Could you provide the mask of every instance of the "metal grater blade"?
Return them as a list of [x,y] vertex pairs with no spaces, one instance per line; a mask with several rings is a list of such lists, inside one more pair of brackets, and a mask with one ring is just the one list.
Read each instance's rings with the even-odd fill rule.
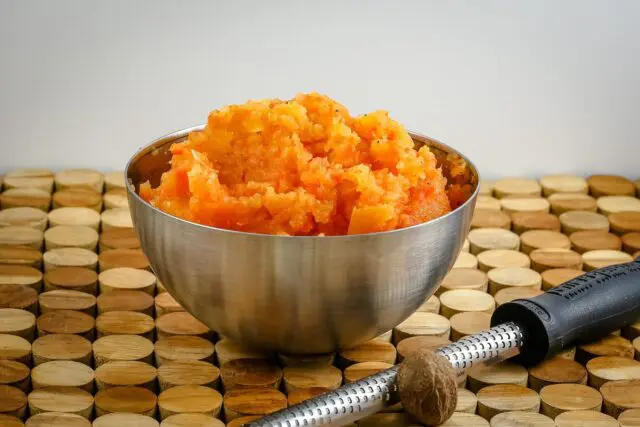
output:
[[[394,402],[394,395],[397,390],[395,382],[398,369],[398,365],[393,367],[298,404],[248,424],[249,427],[295,427],[324,425],[331,426],[343,426],[378,412]],[[473,365],[496,363],[517,355],[524,339],[522,329],[516,324],[511,322],[496,326],[485,331],[462,339],[436,350],[437,353],[449,360],[458,374],[462,374]]]

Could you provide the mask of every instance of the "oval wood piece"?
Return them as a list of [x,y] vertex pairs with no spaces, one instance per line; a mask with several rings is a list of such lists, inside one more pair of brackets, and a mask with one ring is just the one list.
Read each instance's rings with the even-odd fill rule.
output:
[[153,309],[154,299],[150,294],[139,290],[113,290],[99,295],[97,299],[98,312],[100,314],[113,311],[134,311],[143,313],[149,315],[153,315]]
[[492,296],[501,289],[512,287],[525,287],[533,289],[541,289],[542,283],[541,274],[529,268],[518,267],[494,268],[487,273],[489,281],[489,292]]
[[91,427],[158,427],[159,425],[158,421],[150,416],[139,414],[120,412],[116,413],[111,413],[103,415],[95,419]]
[[576,410],[562,413],[555,418],[556,427],[581,427],[585,426],[594,427],[620,427],[620,425],[616,419],[610,416],[594,410]]
[[59,248],[76,247],[94,251],[96,249],[99,238],[98,232],[90,227],[82,226],[67,226],[62,225],[49,228],[44,234],[45,247],[47,251],[53,249]]
[[640,212],[636,211],[631,212],[622,212],[612,213],[609,217],[611,228],[613,232],[620,235],[631,232],[640,232]]
[[548,269],[561,268],[581,269],[583,266],[583,257],[578,253],[569,249],[546,248],[544,249],[536,249],[529,254],[531,261],[531,268],[541,273]]
[[89,293],[72,290],[66,290],[62,289],[43,292],[39,297],[39,307],[42,314],[57,310],[72,310],[81,311],[91,315],[95,313],[96,297]]
[[488,280],[487,273],[474,268],[453,268],[444,278],[436,291],[436,295],[439,295],[448,290],[461,289],[468,289],[486,292],[488,285]]
[[123,189],[114,189],[105,193],[103,197],[103,204],[105,210],[115,209],[128,208],[128,199],[126,191]]
[[96,368],[110,361],[139,361],[148,363],[152,363],[152,359],[154,348],[153,342],[148,339],[138,335],[107,335],[96,340],[93,344],[93,351]]
[[16,284],[4,284],[0,283],[0,308],[11,308],[27,310],[35,314],[38,300],[38,294],[36,290],[30,287]]
[[455,314],[462,312],[478,312],[493,313],[495,306],[494,298],[490,295],[481,291],[471,290],[452,290],[440,294],[441,308],[441,313],[444,317],[449,318]]
[[155,417],[157,404],[157,398],[155,394],[149,390],[141,387],[131,386],[117,386],[98,391],[95,396],[95,402],[96,414],[98,417],[109,413],[124,412],[141,414]]
[[494,299],[496,303],[496,307],[516,299],[527,299],[542,294],[543,292],[542,290],[527,288],[512,287],[510,288],[506,288],[499,291],[495,294]]
[[154,274],[148,271],[127,267],[117,267],[101,272],[98,278],[101,292],[105,293],[110,291],[126,289],[127,290],[138,290],[143,291],[153,296],[155,294],[156,278]]
[[576,360],[584,365],[592,358],[600,356],[617,356],[629,358],[634,358],[634,352],[633,347],[630,341],[620,336],[610,334],[604,338],[580,345],[577,347],[576,356]]
[[490,427],[556,427],[554,420],[542,414],[522,411],[508,411],[497,414],[490,420]]
[[566,411],[585,410],[601,411],[603,399],[598,391],[583,384],[564,384],[554,384],[543,387],[540,392],[541,404],[541,413],[553,418]]
[[238,389],[227,392],[224,396],[224,411],[227,422],[243,416],[254,415],[264,416],[283,409],[287,407],[287,399],[285,395],[277,390],[273,389],[261,389]]
[[502,211],[493,209],[474,209],[472,220],[470,225],[471,229],[484,228],[501,228],[509,230],[511,229],[511,218]]
[[634,257],[637,257],[637,252],[640,251],[640,232],[633,232],[631,233],[627,233],[623,235],[621,239],[623,244],[623,250],[628,253],[633,254]]
[[502,228],[481,228],[472,230],[468,233],[468,237],[470,244],[470,252],[475,255],[487,250],[494,249],[503,249],[518,250],[520,246],[520,239],[518,235],[509,230],[506,230]]
[[624,177],[616,175],[610,175],[598,174],[589,176],[587,179],[590,189],[590,193],[595,197],[614,195],[624,195],[633,196],[635,193],[635,187],[633,182]]
[[169,292],[164,292],[155,296],[154,301],[156,316],[159,317],[165,314],[173,312],[184,311],[184,309],[180,305],[173,297]]
[[211,334],[211,330],[205,325],[193,316],[184,310],[183,312],[176,312],[168,313],[156,319],[156,328],[159,337],[165,337],[175,335],[191,335],[207,337]]
[[93,337],[93,332],[95,325],[95,319],[91,316],[85,313],[71,310],[56,310],[45,313],[38,317],[37,322],[38,333],[40,336],[48,334],[60,333],[61,334],[77,334],[82,335],[90,339]]
[[236,388],[272,388],[277,389],[282,381],[283,373],[282,369],[272,362],[260,359],[235,359],[220,366],[220,374],[223,386],[226,391]]
[[137,386],[147,388],[154,392],[157,375],[156,368],[147,363],[136,361],[111,361],[103,364],[96,368],[95,373],[95,379],[98,390],[100,390],[115,386]]
[[513,231],[518,234],[533,230],[546,230],[559,232],[561,229],[560,221],[556,215],[546,212],[516,212],[511,215],[512,225]]
[[506,214],[512,215],[516,213],[548,213],[550,210],[550,204],[547,199],[540,197],[527,197],[519,196],[515,197],[509,196],[511,197],[506,197],[500,200],[502,209]]
[[455,314],[450,318],[451,330],[450,340],[457,341],[466,336],[475,334],[490,328],[491,314],[486,312],[461,312],[456,314]]
[[303,388],[295,390],[287,394],[288,403],[289,407],[310,399],[321,394],[331,391],[331,389],[320,387],[313,387],[309,388]]
[[58,290],[56,289],[72,290],[89,293],[95,295],[97,292],[97,286],[98,276],[95,271],[84,267],[60,267],[46,272],[44,278],[45,290]]
[[578,193],[556,193],[548,196],[548,201],[550,202],[551,212],[556,215],[560,215],[566,212],[573,211],[580,211],[597,212],[597,202],[595,198],[589,195]]
[[534,391],[529,389],[524,386],[512,384],[498,384],[489,386],[483,388],[477,392],[477,413],[488,421],[498,414],[509,411],[519,411],[537,413],[540,407],[540,396]]
[[0,414],[0,425],[4,427],[24,427],[24,423],[18,418],[14,416],[10,415]]
[[31,374],[32,384],[34,389],[51,386],[68,387],[76,387],[84,389],[90,392],[93,390],[93,383],[95,376],[94,371],[91,367],[79,362],[64,360],[56,360],[43,363],[36,366],[32,369]]
[[543,193],[540,185],[536,180],[524,178],[512,177],[508,177],[496,181],[494,185],[493,192],[496,198],[501,199],[508,196],[539,196]]
[[17,188],[37,188],[48,192],[52,192],[54,175],[51,170],[43,168],[23,168],[8,172],[4,178],[4,185],[6,189]]
[[486,196],[492,196],[493,194],[493,190],[495,185],[495,181],[491,180],[481,179],[479,183],[479,195]]
[[220,372],[219,368],[208,362],[197,360],[189,360],[185,361],[169,361],[158,367],[157,372],[161,391],[171,387],[185,385],[198,385],[217,388],[220,377]]
[[88,366],[91,366],[92,358],[92,343],[87,339],[81,336],[72,334],[49,334],[40,337],[35,340],[32,345],[33,359],[36,366],[50,361],[65,360],[83,363]]
[[44,233],[41,230],[29,227],[19,226],[9,226],[0,228],[0,246],[13,246],[28,247],[39,250],[42,246]]
[[29,384],[30,368],[26,365],[20,362],[13,360],[0,360],[0,384],[14,386],[19,388],[26,392],[29,392]]
[[455,262],[452,268],[469,268],[473,269],[477,268],[478,264],[477,257],[472,254],[468,252],[461,252]]
[[42,262],[43,254],[38,250],[33,248],[21,247],[0,247],[0,268],[7,266],[31,267],[39,271],[42,269]]
[[[214,355],[221,340],[215,348],[212,342],[201,337],[193,336],[170,336],[170,337],[158,339],[155,343],[155,356],[157,367],[171,360],[202,360],[212,362]],[[220,359],[219,363],[223,363]]]
[[583,270],[576,269],[562,268],[548,269],[541,273],[542,281],[542,289],[546,291],[553,288],[565,283],[575,278],[584,274]]
[[[395,327],[393,331],[393,340],[396,344],[404,339],[414,336],[423,335],[428,335],[448,338],[450,333],[450,323],[448,319],[442,315],[426,312],[415,312],[404,321]],[[453,304],[457,302],[456,298],[451,298]]]
[[466,413],[475,414],[477,407],[477,398],[475,394],[468,390],[463,388],[458,388],[457,393],[457,404],[455,410],[457,412],[462,412]]
[[640,409],[630,409],[622,412],[618,418],[618,421],[621,427],[640,427]]
[[355,346],[351,348],[340,351],[339,356],[345,367],[351,364],[361,362],[376,361],[394,364],[397,356],[395,347],[389,343],[379,339],[374,339]]
[[488,250],[479,254],[477,258],[480,270],[487,272],[492,269],[503,267],[519,267],[526,268],[530,267],[531,262],[529,257],[525,254],[515,250],[496,249],[494,250]]
[[9,308],[0,308],[0,334],[7,334],[16,335],[29,341],[33,340],[36,319],[33,313],[25,310]]
[[221,420],[205,414],[199,413],[183,413],[169,416],[162,421],[161,427],[225,427],[225,424]]
[[155,325],[153,318],[143,313],[128,311],[111,311],[99,315],[96,319],[96,328],[99,337],[110,335],[117,335],[121,334],[132,335],[141,335],[150,338],[153,336]]
[[91,422],[84,417],[77,414],[73,414],[61,412],[43,412],[29,418],[26,423],[26,427],[92,427]]
[[598,210],[605,215],[610,215],[614,213],[627,212],[635,212],[640,214],[640,199],[633,196],[602,196],[597,199]]
[[570,235],[571,246],[573,250],[581,254],[593,250],[621,250],[622,246],[622,243],[620,238],[614,234],[602,231],[578,231]]
[[[344,370],[344,383],[351,383],[379,372],[390,368],[394,366],[388,363],[380,362],[364,362],[351,365]],[[287,380],[287,371],[285,367],[285,383]]]
[[0,285],[14,285],[27,286],[32,288],[36,291],[40,291],[43,277],[42,273],[38,270],[32,267],[21,265],[0,265]]
[[[278,353],[277,355],[280,365],[284,367],[313,366],[319,366],[333,365],[336,353],[317,354],[301,355],[293,355]],[[391,343],[391,338],[390,336],[386,341]]]
[[86,249],[78,248],[59,248],[48,251],[43,254],[44,269],[46,273],[57,268],[66,267],[85,268],[96,271],[98,260],[98,255],[94,252]]
[[133,224],[130,212],[128,208],[116,208],[114,209],[109,209],[102,212],[101,217],[102,229],[107,230],[111,228],[133,228]]
[[630,409],[640,409],[640,380],[635,379],[631,380],[622,380],[610,381],[606,383],[600,388],[600,392],[604,400],[603,407],[603,412],[616,418],[624,411]]
[[561,214],[559,217],[562,227],[562,232],[568,235],[577,231],[600,231],[609,232],[609,221],[606,216],[594,212],[582,211],[571,211]]
[[587,194],[589,190],[589,186],[585,178],[578,176],[566,174],[555,174],[549,175],[540,178],[540,183],[544,196],[547,197],[555,193],[580,193]]
[[101,233],[99,243],[101,252],[108,249],[140,249],[140,244],[136,233],[133,228],[113,228],[105,230]]
[[47,412],[60,412],[76,414],[84,417],[89,418],[93,412],[94,398],[88,391],[75,387],[58,387],[46,387],[35,389],[29,394],[28,398],[29,408],[32,415]]
[[521,251],[529,255],[533,251],[539,249],[547,249],[551,248],[564,249],[571,249],[571,240],[566,236],[558,231],[546,230],[532,230],[523,233],[520,237],[521,239]]
[[270,359],[270,354],[265,352],[246,348],[232,340],[224,338],[217,342],[215,346],[215,351],[217,355],[218,362],[218,366],[221,366],[233,360],[240,359],[263,359],[265,360]]
[[609,381],[620,380],[627,380],[636,379],[640,380],[640,361],[629,358],[617,356],[602,356],[591,359],[586,365],[589,375],[588,385],[592,387],[598,389],[605,383]]
[[488,421],[478,415],[460,412],[454,412],[454,414],[444,423],[438,427],[462,427],[460,426],[469,427],[491,427]]
[[630,255],[624,252],[615,250],[594,250],[583,253],[582,256],[585,271],[590,271],[612,265],[627,263],[633,261],[634,258]]
[[475,209],[481,209],[501,211],[501,205],[499,200],[493,197],[489,196],[478,196],[476,202]]
[[422,349],[428,349],[434,351],[439,348],[447,345],[452,342],[448,339],[436,336],[414,336],[400,341],[397,346],[398,360],[400,362],[412,352]]
[[[342,384],[342,372],[334,366],[328,365],[318,366],[307,366],[285,367],[283,371],[283,376],[285,388],[287,394],[292,392],[298,389],[302,389],[318,387],[330,389],[334,389],[338,387]],[[381,362],[364,362],[367,363],[383,363]]]
[[[422,312],[426,312],[438,314],[440,310],[440,302],[438,296],[433,295],[425,300],[423,303],[416,311]],[[389,342],[391,337],[390,335],[388,338]],[[392,329],[391,332],[386,333],[392,333]]]
[[150,264],[145,254],[139,249],[109,249],[100,253],[99,258],[99,267],[101,272],[107,270],[121,267],[146,270],[150,270]]
[[69,169],[56,172],[54,176],[56,189],[60,190],[68,188],[72,188],[89,189],[101,193],[104,188],[104,175],[95,170],[84,168],[77,168],[75,169]]
[[587,371],[583,366],[575,361],[558,357],[555,357],[544,361],[535,366],[529,368],[529,382],[528,387],[538,392],[544,387],[551,384],[566,383],[587,384]]
[[0,213],[0,227],[9,227],[14,226],[32,228],[43,232],[47,227],[48,223],[48,218],[46,213],[39,209],[31,207],[18,207],[1,210]]
[[220,413],[223,401],[222,395],[217,391],[207,387],[187,385],[170,388],[162,392],[158,397],[158,404],[161,419],[164,419],[171,415],[182,413],[201,413],[217,417]]
[[100,226],[100,214],[92,209],[84,207],[64,207],[55,209],[49,212],[48,217],[49,223],[51,227],[60,226],[83,226],[98,230]]
[[31,364],[31,350],[32,344],[24,338],[16,335],[2,333],[0,336],[0,360],[14,360],[29,365]]
[[74,189],[66,189],[57,191],[53,194],[52,201],[53,208],[70,207],[87,207],[101,213],[102,207],[102,194],[92,190],[76,188]]
[[27,402],[27,397],[21,389],[8,385],[0,384],[0,414],[12,415],[21,418],[24,416]]
[[12,189],[9,189],[0,194],[0,209],[8,209],[18,207],[30,207],[39,209],[45,212],[49,211],[52,197],[49,191],[37,188],[16,188]]
[[505,361],[491,365],[476,365],[469,369],[468,374],[468,389],[476,394],[481,389],[487,386],[499,384],[514,384],[526,387],[528,376],[528,372],[526,368],[509,361]]

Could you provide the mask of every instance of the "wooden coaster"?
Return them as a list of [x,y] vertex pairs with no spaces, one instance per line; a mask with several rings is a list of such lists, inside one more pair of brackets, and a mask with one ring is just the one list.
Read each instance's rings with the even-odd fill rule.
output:
[[95,271],[97,269],[98,257],[96,253],[86,249],[78,248],[59,248],[43,253],[44,272],[48,272],[61,267],[80,267]]
[[15,247],[0,247],[0,268],[7,266],[16,266],[31,267],[40,270],[42,267],[42,261],[43,255],[39,250],[31,248]]
[[564,384],[554,384],[543,387],[540,392],[541,404],[541,413],[553,418],[566,411],[585,410],[601,411],[603,399],[598,391],[583,384]]
[[453,341],[457,341],[466,336],[475,334],[490,328],[491,314],[484,312],[462,312],[455,314],[450,318],[451,330],[450,339]]
[[519,365],[509,361],[505,361],[491,365],[475,365],[468,370],[468,389],[476,394],[481,389],[487,386],[499,384],[514,384],[526,387],[528,378],[528,373],[527,369]]
[[589,185],[591,196],[598,197],[616,195],[622,195],[635,196],[635,187],[633,182],[621,176],[613,175],[593,175],[588,177],[587,181]]
[[109,191],[115,189],[125,189],[125,175],[124,171],[111,171],[104,174],[105,191]]
[[254,415],[264,416],[283,409],[287,407],[287,399],[284,394],[274,389],[257,389],[236,389],[225,393],[224,398],[224,410],[226,421],[229,422],[235,419],[243,416]]
[[183,413],[169,416],[163,420],[161,426],[164,427],[225,427],[225,424],[221,420],[205,414],[197,413]]
[[158,427],[159,425],[158,421],[151,417],[145,415],[120,412],[122,413],[112,413],[103,415],[95,419],[91,427]]
[[95,379],[98,391],[116,386],[135,386],[147,388],[152,391],[156,391],[156,384],[157,372],[156,368],[146,363],[137,361],[111,361],[103,364],[95,369]]
[[0,334],[6,334],[15,335],[24,338],[28,341],[33,342],[36,319],[33,313],[25,310],[8,308],[0,308]]
[[44,190],[36,188],[15,188],[4,191],[0,196],[0,209],[6,209],[20,207],[30,207],[39,209],[45,212],[49,211],[51,204],[52,197],[50,193]]
[[11,284],[0,284],[0,308],[12,308],[26,310],[36,314],[37,310],[38,294],[36,290],[30,287],[26,286]]
[[624,357],[616,356],[603,356],[594,358],[588,361],[586,367],[589,373],[589,386],[598,389],[604,384],[609,381],[618,380],[630,380],[635,379],[640,380],[640,361]]
[[155,394],[146,388],[131,386],[117,386],[98,391],[95,396],[95,414],[99,417],[109,413],[135,413],[145,415],[152,417],[156,416],[157,398]]
[[508,230],[500,228],[483,228],[479,229],[471,230],[468,235],[468,238],[470,242],[470,252],[475,255],[487,250],[495,249],[518,250],[520,246],[520,239],[518,235]]
[[421,349],[435,350],[451,343],[450,339],[434,336],[417,336],[415,337],[408,338],[399,342],[397,346],[397,350],[398,362],[401,362],[411,352]]
[[397,353],[395,347],[391,344],[382,340],[374,339],[355,346],[349,349],[341,350],[338,355],[338,364],[345,368],[352,364],[361,362],[376,361],[394,364],[396,360]]
[[509,215],[512,215],[516,213],[548,213],[550,209],[550,203],[545,198],[539,197],[529,197],[515,196],[513,197],[507,197],[500,200],[502,211]]
[[587,384],[587,370],[580,364],[574,361],[558,357],[555,357],[544,361],[535,366],[529,368],[529,376],[528,387],[538,392],[547,385],[564,383]]
[[[342,372],[334,366],[328,365],[317,365],[313,366],[307,366],[285,367],[283,373],[284,388],[288,394],[300,389],[318,388],[331,389],[337,389],[342,383]],[[379,364],[383,362],[365,362],[369,363]],[[224,371],[226,365],[223,365],[222,370]],[[225,391],[229,389],[225,385]],[[223,376],[223,384],[225,384],[224,380],[224,373]]]
[[540,427],[556,427],[554,420],[544,415],[538,413],[519,411],[506,411],[508,412],[503,412],[496,415],[492,418],[490,423],[491,427],[510,427],[517,426]]
[[560,221],[556,215],[546,212],[516,212],[511,215],[512,225],[513,230],[515,233],[520,235],[525,232],[533,230],[546,230],[559,232],[561,229]]
[[[448,319],[442,315],[426,312],[415,312],[404,321],[395,327],[393,331],[393,341],[396,345],[401,341],[409,337],[426,335],[427,336],[435,336],[448,338],[450,333],[450,323]],[[459,305],[455,295],[452,299],[454,306]]]
[[440,427],[490,427],[490,423],[478,415],[460,412],[454,412],[454,414],[444,423],[439,426]]
[[77,189],[79,188],[92,190],[101,193],[104,188],[104,177],[100,172],[90,169],[82,168],[59,171],[54,175],[56,189],[61,190],[69,188]]
[[510,287],[524,287],[538,290],[541,289],[542,281],[541,274],[529,268],[517,267],[508,267],[504,268],[498,268],[490,270],[487,274],[489,281],[489,293],[494,296],[499,290]]
[[45,231],[44,235],[45,247],[47,251],[53,249],[75,247],[94,251],[96,250],[99,237],[97,231],[89,227],[83,226],[55,226]]
[[515,250],[496,249],[482,252],[477,258],[480,270],[487,272],[495,268],[519,267],[524,268],[529,268],[531,261],[527,255]]
[[41,189],[50,193],[53,188],[53,179],[54,175],[51,170],[42,168],[25,168],[9,172],[4,178],[4,186],[6,189],[17,188],[36,188]]
[[31,343],[24,338],[19,336],[4,333],[0,335],[0,360],[15,360],[29,366],[31,365]]
[[282,369],[270,361],[259,359],[236,359],[221,365],[220,370],[222,385],[226,391],[236,388],[279,388],[283,377]]
[[531,261],[531,268],[540,273],[541,273],[549,269],[561,268],[582,269],[583,265],[583,257],[578,253],[569,249],[547,248],[542,249],[536,249],[529,254]]
[[[203,360],[212,363],[215,350],[213,343],[203,338],[195,336],[171,336],[156,341],[154,350],[156,365],[159,366],[169,361]],[[220,360],[220,364],[224,363]],[[221,340],[218,345],[222,342]]]
[[154,299],[155,312],[157,317],[160,317],[165,314],[173,312],[185,311],[169,292],[164,292],[157,295]]
[[[426,312],[438,314],[440,309],[440,302],[438,296],[433,295],[427,299],[416,311],[421,312]],[[387,333],[391,334],[393,331],[388,331]],[[388,338],[391,339],[391,335],[389,335]]]
[[153,339],[155,324],[153,318],[143,313],[130,311],[113,311],[100,314],[95,321],[98,338],[109,335],[140,335],[149,339]]
[[135,290],[116,290],[100,294],[97,299],[98,311],[99,314],[114,311],[134,311],[143,313],[152,316],[153,314],[154,299],[146,292]]
[[603,412],[616,418],[624,411],[630,409],[640,409],[640,380],[636,379],[632,380],[622,380],[610,381],[606,383],[600,388],[600,392],[604,400],[603,407]]
[[79,415],[60,412],[44,412],[31,417],[27,420],[26,427],[92,427],[92,423],[87,419]]
[[128,268],[148,270],[150,271],[150,266],[149,261],[144,253],[139,249],[110,249],[100,253],[99,258],[99,267],[101,272],[115,268]]
[[98,278],[101,293],[117,290],[139,290],[147,293],[152,296],[155,295],[156,278],[154,274],[148,271],[127,267],[117,267],[101,272]]
[[106,210],[101,214],[102,226],[102,230],[107,230],[113,228],[133,228],[133,224],[130,212],[128,208],[120,208],[116,209],[112,209]]
[[97,231],[100,226],[100,215],[94,210],[83,207],[65,207],[52,210],[48,215],[48,220],[51,227],[58,226],[80,226],[92,228]]
[[487,386],[477,392],[477,411],[479,415],[489,421],[496,415],[504,412],[513,411],[519,411],[537,413],[540,408],[540,397],[535,391],[528,389],[524,386],[509,384],[496,384],[498,385]]
[[14,246],[27,247],[39,250],[41,249],[43,240],[43,231],[33,228],[21,226],[9,226],[0,228],[0,246],[10,247]]
[[36,366],[32,369],[31,374],[32,384],[34,389],[45,387],[77,387],[92,392],[95,374],[92,368],[82,363],[73,361],[61,360],[56,360],[43,363]]
[[478,267],[478,262],[476,256],[470,253],[466,252],[461,252],[455,262],[452,268],[469,268],[474,269]]
[[443,317],[450,318],[455,314],[462,312],[482,312],[492,314],[495,308],[495,302],[492,296],[484,292],[472,290],[453,290],[445,292],[440,295],[441,307],[441,313]]
[[45,291],[60,290],[71,290],[83,292],[95,295],[97,292],[97,286],[98,276],[96,272],[87,268],[81,267],[61,267],[48,271],[44,276],[44,287]]
[[497,307],[508,302],[510,302],[516,299],[527,299],[541,294],[544,292],[541,290],[526,288],[512,287],[510,288],[506,288],[499,291],[495,294],[494,299]]
[[17,265],[0,265],[0,285],[5,286],[16,286],[29,287],[38,293],[42,287],[42,280],[43,276],[40,271],[32,267]]
[[125,228],[127,229],[111,228],[113,229],[104,230],[100,236],[99,247],[101,252],[110,249],[140,249],[140,244],[135,229]]
[[0,360],[0,384],[16,387],[27,393],[30,387],[30,368],[26,365],[20,362],[13,360]]
[[630,409],[622,412],[617,420],[620,427],[640,427],[640,409]]
[[0,424],[4,427],[24,427],[24,423],[18,418],[14,416],[0,414]]
[[640,232],[633,232],[631,233],[627,233],[623,235],[621,239],[622,241],[624,251],[631,254],[635,254],[636,252],[640,251]]
[[576,360],[585,366],[589,360],[599,356],[618,356],[632,359],[634,356],[634,350],[630,341],[614,334],[611,334],[601,339],[590,343],[579,345],[576,350]]
[[478,196],[476,202],[475,210],[476,209],[490,210],[501,211],[501,205],[499,200],[493,197],[487,196]]
[[149,340],[139,335],[109,335],[97,339],[93,344],[94,365],[97,368],[106,363],[116,361],[138,361],[151,364],[153,361],[154,343]]
[[[335,353],[303,355],[291,355],[279,353],[277,355],[280,365],[284,367],[298,367],[321,366],[326,366],[333,365],[335,358]],[[386,342],[391,342],[390,337]]]
[[462,388],[458,388],[457,393],[457,404],[454,412],[462,412],[466,413],[475,414],[477,407],[477,398],[475,394],[466,389]]
[[508,196],[540,196],[542,193],[540,184],[536,181],[532,179],[510,177],[498,180],[495,182],[493,191],[496,198],[501,199]]
[[546,291],[565,283],[570,280],[584,274],[584,271],[579,269],[563,268],[557,268],[553,269],[546,270],[541,273],[542,281],[542,289]]
[[547,197],[555,193],[582,193],[587,194],[589,190],[589,186],[587,182],[583,177],[566,174],[556,174],[554,175],[548,175],[540,178],[540,184],[542,188],[543,195]]
[[564,249],[571,249],[571,240],[566,236],[558,231],[546,230],[532,230],[523,233],[520,237],[521,239],[521,249],[523,253],[528,254],[537,249],[547,249],[551,248]]
[[44,314],[56,310],[74,310],[83,312],[91,315],[95,314],[96,297],[89,293],[71,290],[54,290],[45,292],[39,295],[39,303],[40,313]]
[[40,231],[44,231],[48,225],[48,218],[46,213],[39,209],[31,207],[17,207],[1,210],[0,213],[0,227],[9,227],[13,226],[33,228]]
[[640,200],[632,196],[604,196],[597,199],[598,211],[606,216],[615,213],[630,212],[628,213],[637,212],[640,216]]
[[85,418],[90,418],[93,412],[94,404],[94,398],[88,391],[75,387],[44,387],[32,391],[28,396],[28,405],[31,416],[48,412],[59,412],[76,414]]
[[488,278],[486,273],[477,269],[467,268],[453,268],[445,277],[438,288],[435,292],[438,296],[444,292],[456,289],[466,289],[486,292],[488,287]]
[[163,364],[159,367],[157,371],[160,390],[163,391],[171,387],[186,385],[196,385],[214,388],[218,388],[220,380],[220,370],[211,363],[198,360],[190,360],[186,361],[170,361]]
[[550,203],[551,212],[556,215],[560,215],[566,212],[575,211],[580,211],[597,212],[597,202],[595,198],[586,194],[576,193],[557,193],[549,196],[548,200]]
[[624,252],[616,250],[594,250],[583,253],[582,256],[585,271],[590,271],[612,265],[627,263],[635,260],[632,256]]
[[609,215],[609,219],[611,228],[613,232],[620,235],[631,232],[640,232],[640,212],[634,211],[636,212],[619,212]]
[[171,387],[163,392],[158,396],[158,405],[161,419],[165,419],[169,416],[180,413],[200,413],[216,417],[220,414],[223,401],[222,395],[217,391],[208,387],[189,385]]
[[620,425],[616,419],[610,416],[594,410],[580,410],[574,411],[563,412],[554,419],[556,427],[580,427],[585,426],[608,427],[620,427]]
[[207,338],[211,336],[211,330],[205,325],[186,311],[181,312],[176,312],[168,313],[156,319],[156,328],[159,338],[162,338],[175,335],[189,335],[200,336]]
[[92,343],[82,336],[71,334],[50,334],[38,338],[32,343],[33,361],[36,366],[50,361],[67,360],[82,363],[91,367],[93,354],[92,347]]
[[609,221],[606,216],[594,212],[580,211],[571,211],[561,214],[559,217],[562,227],[562,232],[569,235],[577,231],[598,231],[609,232]]
[[490,209],[476,209],[473,214],[470,229],[483,228],[503,228],[509,230],[511,229],[511,218],[506,214],[498,210]]
[[[346,368],[344,372],[344,383],[351,383],[356,381],[387,369],[389,369],[394,366],[388,363],[380,362],[365,362],[361,363],[354,364]],[[287,371],[285,368],[285,384],[287,377]],[[290,393],[287,389],[288,395]]]
[[114,209],[128,208],[128,199],[126,191],[123,189],[113,189],[104,194],[103,198],[103,202],[105,210]]
[[27,398],[24,392],[19,388],[7,385],[0,384],[0,414],[4,415],[13,416],[22,419],[25,417],[27,402]]
[[66,190],[61,190],[57,191],[53,194],[52,201],[53,208],[70,207],[86,207],[94,210],[97,212],[101,212],[103,203],[101,194],[92,190],[84,189],[68,189]]
[[601,231],[578,231],[570,235],[571,245],[573,250],[581,254],[593,250],[620,250],[622,247],[622,243],[620,238],[614,234]]

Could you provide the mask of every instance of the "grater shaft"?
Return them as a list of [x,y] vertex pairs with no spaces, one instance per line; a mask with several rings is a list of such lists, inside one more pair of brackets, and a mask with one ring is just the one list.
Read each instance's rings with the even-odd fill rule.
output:
[[[320,395],[251,423],[249,427],[294,427],[324,425],[342,426],[378,412],[388,406],[393,400],[397,388],[395,382],[398,369],[397,365],[391,368],[341,387],[337,390]],[[472,366],[479,363],[492,364],[517,355],[523,343],[523,334],[521,328],[512,321],[494,327],[482,332],[465,338],[438,349],[436,353],[448,359],[458,374],[463,373]]]

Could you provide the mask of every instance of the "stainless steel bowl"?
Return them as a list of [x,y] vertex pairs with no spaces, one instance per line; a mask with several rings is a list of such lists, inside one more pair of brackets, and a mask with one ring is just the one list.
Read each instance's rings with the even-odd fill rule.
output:
[[427,144],[436,155],[446,176],[453,169],[452,162],[463,162],[465,173],[462,179],[473,185],[473,193],[469,200],[448,214],[432,221],[404,229],[364,235],[320,237],[300,237],[265,235],[223,230],[186,221],[163,212],[144,201],[137,194],[139,184],[149,180],[153,186],[158,184],[162,173],[169,169],[170,144],[186,139],[189,132],[203,128],[199,126],[176,132],[157,139],[134,155],[126,167],[129,206],[141,246],[158,278],[176,300],[189,312],[216,332],[251,347],[291,354],[309,354],[330,352],[366,341],[393,328],[414,312],[437,288],[456,260],[469,229],[478,189],[478,173],[473,164],[448,146],[424,136],[411,133],[417,145]]

